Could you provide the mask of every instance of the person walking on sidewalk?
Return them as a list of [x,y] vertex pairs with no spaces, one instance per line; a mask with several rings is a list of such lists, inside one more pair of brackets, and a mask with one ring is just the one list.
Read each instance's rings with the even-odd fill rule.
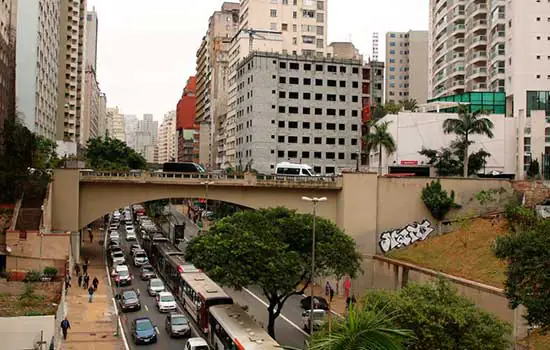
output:
[[85,289],[87,289],[89,285],[90,279],[89,275],[87,273],[84,277],[83,282],[84,282],[83,287]]
[[71,282],[70,284],[71,278],[69,274],[68,272],[65,277],[65,285],[66,293],[68,293],[68,290],[71,286]]
[[62,321],[60,326],[62,330],[63,335],[63,339],[65,340],[67,339],[68,329],[72,328],[71,327],[69,322],[66,316],[63,321]]
[[84,275],[88,274],[87,273],[88,266],[86,260],[85,262],[82,266],[82,270]]
[[75,272],[77,276],[80,276],[80,267],[78,263],[76,264],[75,265]]
[[78,286],[79,288],[82,287],[83,276],[81,275],[79,275],[78,278]]
[[93,295],[95,292],[94,288],[91,285],[88,289],[89,299],[89,303],[92,303],[93,301]]
[[90,241],[90,243],[93,243],[93,235],[92,230],[89,226],[88,228],[88,232]]
[[99,282],[98,278],[95,275],[93,280],[92,283],[94,290],[97,290]]

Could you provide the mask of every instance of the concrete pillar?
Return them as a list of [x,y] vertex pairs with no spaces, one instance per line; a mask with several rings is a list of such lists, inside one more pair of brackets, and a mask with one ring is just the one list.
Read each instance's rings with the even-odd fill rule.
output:
[[80,231],[74,231],[76,232],[71,232],[71,248],[73,263],[79,263],[80,261],[80,251],[82,243],[81,242],[81,235]]

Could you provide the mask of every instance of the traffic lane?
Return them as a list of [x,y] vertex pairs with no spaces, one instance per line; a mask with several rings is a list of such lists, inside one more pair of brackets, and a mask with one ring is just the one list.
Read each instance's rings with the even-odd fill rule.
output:
[[[294,295],[289,297],[283,306],[282,314],[297,326],[301,326],[301,317],[303,310],[301,306],[301,301],[303,298],[303,296],[298,295]],[[263,302],[268,303],[267,299],[263,293],[261,288],[257,286],[249,286],[247,289],[251,292],[257,297],[261,299]]]
[[[125,228],[120,228],[119,233],[122,239],[122,247],[126,256],[126,262],[129,268],[130,272],[134,278],[130,286],[140,293],[139,298],[142,306],[140,311],[124,313],[120,311],[120,307],[118,307],[122,323],[129,345],[131,349],[182,349],[185,342],[185,338],[171,338],[165,330],[165,322],[166,314],[158,312],[155,298],[150,296],[147,291],[147,282],[140,279],[140,268],[134,266],[132,257],[130,255],[130,248],[132,244],[137,243],[136,241],[126,241],[125,236]],[[138,346],[134,344],[131,334],[131,327],[132,321],[139,317],[149,317],[158,330],[157,338],[157,343]],[[116,288],[113,280],[113,287],[114,293],[124,287]],[[196,336],[196,332],[192,331],[192,336]],[[181,313],[181,309],[178,305],[179,310]]]
[[[281,315],[275,320],[275,333],[277,342],[281,345],[302,349],[308,337],[299,327],[285,320],[285,317]],[[227,288],[223,289],[231,296],[236,304],[248,307],[248,314],[254,317],[259,324],[267,331],[268,319],[268,315],[267,306],[245,291],[238,291]]]

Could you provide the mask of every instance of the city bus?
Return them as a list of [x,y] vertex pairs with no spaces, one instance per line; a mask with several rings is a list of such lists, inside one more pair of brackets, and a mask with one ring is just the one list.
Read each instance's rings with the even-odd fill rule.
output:
[[232,305],[219,305],[210,307],[209,312],[209,319],[210,331],[208,335],[210,342],[215,349],[222,350],[270,350],[281,349],[280,345],[239,306],[234,304]]
[[162,171],[170,173],[170,172],[175,173],[205,173],[206,171],[201,165],[196,163],[190,162],[181,162],[179,163],[171,162],[169,163],[164,163]]
[[185,309],[194,320],[203,332],[207,335],[209,326],[208,319],[208,309],[214,305],[234,304],[232,298],[224,292],[222,288],[213,281],[205,274],[201,272],[196,273],[183,273],[180,275],[182,281],[181,296],[178,296],[183,302]]

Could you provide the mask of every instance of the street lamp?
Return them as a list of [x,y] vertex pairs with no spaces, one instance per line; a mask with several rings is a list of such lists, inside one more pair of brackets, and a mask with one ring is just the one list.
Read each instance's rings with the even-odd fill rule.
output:
[[311,270],[310,301],[311,302],[310,307],[309,323],[310,335],[314,334],[313,333],[313,327],[314,305],[314,284],[315,262],[315,240],[316,232],[315,234],[316,228],[316,211],[318,203],[326,201],[328,199],[325,197],[318,198],[316,197],[311,198],[303,196],[302,199],[303,200],[313,203],[313,219],[312,242],[312,257]]
[[201,182],[201,185],[205,185],[206,186],[205,197],[206,202],[205,206],[205,210],[207,214],[208,212],[208,186],[214,184],[214,182],[210,181],[204,181],[206,182]]

